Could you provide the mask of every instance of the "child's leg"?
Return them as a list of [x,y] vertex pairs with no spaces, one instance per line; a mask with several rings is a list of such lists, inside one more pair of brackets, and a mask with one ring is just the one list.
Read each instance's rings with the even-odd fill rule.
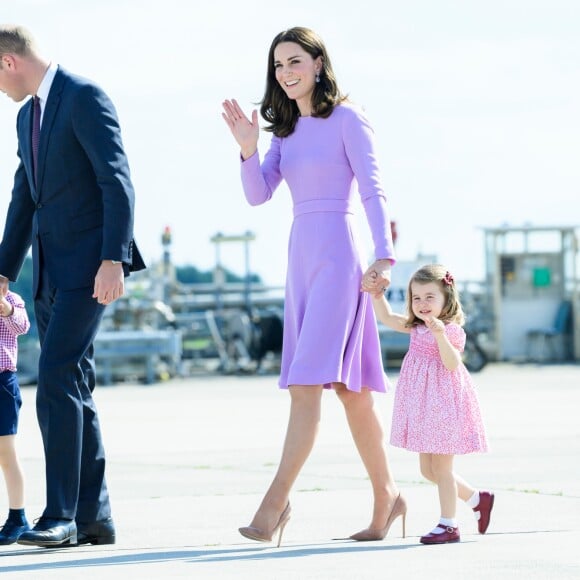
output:
[[15,543],[22,534],[30,529],[25,515],[24,504],[24,484],[22,471],[16,454],[15,443],[15,435],[5,435],[0,437],[0,467],[2,468],[5,478],[9,502],[9,512],[8,517],[4,524],[0,529],[0,546],[8,545]]
[[453,455],[428,454],[420,454],[420,465],[422,474],[428,479],[437,484],[438,488],[441,511],[439,522],[431,532],[420,538],[422,544],[440,544],[459,541],[460,537],[455,517],[458,489],[453,470]]
[[421,473],[427,480],[433,482],[431,483],[436,483],[435,477],[433,472],[432,463],[432,459],[433,455],[426,453],[420,453],[419,455],[420,465],[420,469]]
[[[475,488],[474,488],[460,476],[454,472],[455,481],[457,486],[458,497],[464,501],[470,500],[476,492]],[[433,454],[420,454],[420,469],[423,476],[428,480],[434,483],[437,483],[435,476],[433,472],[432,461]]]
[[423,453],[419,453],[421,473],[424,477],[438,486],[441,511],[441,517],[444,521],[449,522],[454,521],[455,516],[457,487],[452,469],[453,459],[453,455],[442,455]]
[[457,485],[458,492],[458,496],[462,501],[467,501],[476,493],[476,489],[474,488],[460,476],[455,473],[455,478]]
[[[483,534],[487,531],[489,525],[491,513],[494,503],[494,493],[487,491],[479,491],[474,488],[460,476],[453,472],[458,497],[464,501],[473,510],[478,521],[478,531]],[[430,481],[439,485],[437,475],[437,458],[446,457],[451,457],[451,463],[453,460],[453,456],[445,456],[430,454],[420,454],[420,467],[422,475]],[[445,518],[443,509],[443,501],[441,501],[442,518]],[[441,488],[439,488],[440,498],[441,499]]]
[[461,477],[455,474],[455,479],[457,484],[458,496],[474,511],[478,524],[478,531],[483,534],[487,531],[494,502],[494,493],[487,491],[481,491],[477,490],[470,485]]
[[23,473],[18,460],[16,452],[15,435],[17,431],[19,410],[22,403],[17,379],[15,373],[3,370],[0,375],[0,467],[3,472],[6,484],[9,506],[8,517],[0,529],[0,546],[12,544],[16,542],[22,534],[30,529],[25,515],[24,504],[24,482]]
[[458,488],[453,471],[453,455],[447,455],[431,454],[431,464],[432,472],[438,487],[441,510],[441,517],[447,519],[455,519],[456,515],[456,501],[458,492]]
[[24,482],[23,473],[17,457],[15,443],[15,435],[8,435],[4,436],[0,436],[0,466],[3,471],[6,483],[7,490],[10,509],[20,509],[24,508]]

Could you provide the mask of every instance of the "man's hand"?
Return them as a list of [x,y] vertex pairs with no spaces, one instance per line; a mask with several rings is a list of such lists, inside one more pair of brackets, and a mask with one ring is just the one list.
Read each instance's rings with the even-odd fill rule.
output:
[[119,298],[124,294],[124,275],[121,262],[113,264],[111,260],[103,260],[95,278],[94,290],[93,297],[101,304],[107,305],[113,302]]

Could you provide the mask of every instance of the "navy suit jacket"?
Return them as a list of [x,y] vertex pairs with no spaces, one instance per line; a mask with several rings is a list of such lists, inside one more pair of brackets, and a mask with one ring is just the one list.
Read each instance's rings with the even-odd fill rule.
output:
[[120,260],[124,263],[125,274],[145,267],[133,238],[134,193],[115,108],[108,96],[93,82],[71,74],[59,67],[54,78],[45,106],[39,142],[37,179],[33,175],[31,133],[32,127],[32,98],[18,112],[17,124],[19,165],[16,174],[3,237],[0,247],[0,273],[12,281],[16,280],[28,251],[32,244],[34,296],[38,288],[40,267],[45,268],[54,287],[65,290],[92,286],[102,259]]

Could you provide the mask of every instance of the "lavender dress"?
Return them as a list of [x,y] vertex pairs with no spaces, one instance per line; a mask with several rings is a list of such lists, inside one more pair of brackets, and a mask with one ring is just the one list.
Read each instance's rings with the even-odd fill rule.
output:
[[369,294],[360,292],[361,277],[367,266],[358,238],[355,215],[355,177],[373,238],[376,258],[394,258],[386,198],[382,189],[373,140],[373,131],[361,111],[348,103],[336,107],[329,118],[300,117],[293,133],[285,138],[274,137],[261,165],[258,153],[241,163],[242,182],[247,201],[254,206],[268,201],[282,180],[286,181],[292,194],[294,218],[289,238],[282,358],[279,385],[283,388],[293,385],[323,385],[328,388],[332,382],[343,382],[349,390],[360,392],[362,387],[385,393],[389,384],[383,367],[376,321]]

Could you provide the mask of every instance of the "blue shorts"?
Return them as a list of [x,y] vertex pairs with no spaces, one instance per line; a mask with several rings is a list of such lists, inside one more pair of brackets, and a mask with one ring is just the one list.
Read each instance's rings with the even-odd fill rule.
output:
[[5,371],[0,373],[0,436],[13,435],[17,433],[19,413],[22,403],[21,395],[16,373],[12,371]]

